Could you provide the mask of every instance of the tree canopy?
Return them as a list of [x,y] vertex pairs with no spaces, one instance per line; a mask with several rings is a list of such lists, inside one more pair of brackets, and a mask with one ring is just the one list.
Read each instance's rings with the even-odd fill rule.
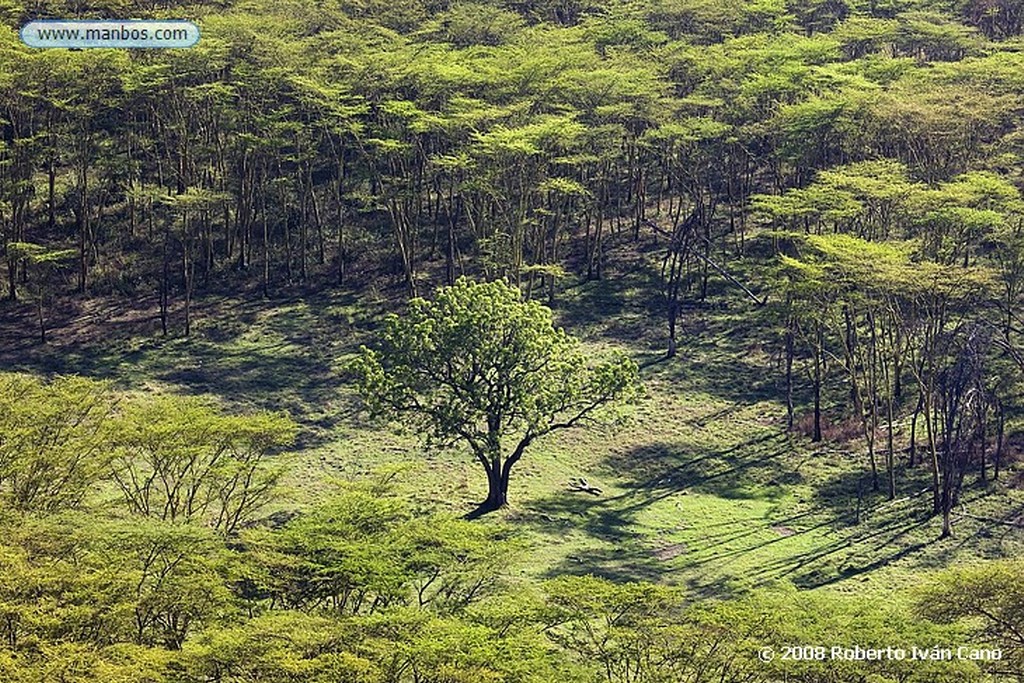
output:
[[553,325],[552,310],[534,301],[523,301],[518,290],[500,281],[478,283],[461,278],[455,285],[439,289],[435,300],[413,299],[403,315],[390,315],[384,322],[377,349],[364,348],[353,368],[359,377],[360,391],[373,413],[398,415],[425,432],[433,445],[451,446],[457,443],[467,446],[488,475],[488,497],[480,509],[493,510],[506,505],[511,470],[535,440],[557,430],[572,428],[594,418],[597,411],[613,401],[632,398],[638,390],[637,365],[630,359],[621,356],[593,365],[577,340]]

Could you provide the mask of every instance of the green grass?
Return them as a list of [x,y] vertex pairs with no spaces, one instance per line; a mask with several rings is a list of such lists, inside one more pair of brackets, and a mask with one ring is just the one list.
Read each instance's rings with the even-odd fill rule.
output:
[[[685,586],[702,595],[721,595],[785,580],[803,588],[869,593],[900,599],[921,571],[982,558],[1015,555],[1024,550],[1024,495],[1014,488],[969,486],[956,537],[939,542],[940,519],[928,516],[927,471],[900,469],[900,496],[892,503],[868,487],[865,458],[856,445],[814,444],[785,432],[778,385],[779,370],[751,304],[731,296],[729,309],[687,312],[680,335],[680,357],[662,361],[663,325],[651,294],[652,272],[638,268],[637,275],[577,286],[563,293],[555,305],[561,321],[599,354],[611,347],[625,348],[642,363],[647,395],[639,404],[621,412],[624,422],[571,431],[537,442],[513,473],[510,507],[479,523],[509,522],[531,543],[512,570],[527,580],[588,572],[620,580],[646,579]],[[14,367],[37,372],[74,372],[111,379],[128,389],[210,394],[234,410],[268,409],[288,411],[304,427],[278,507],[302,509],[328,497],[338,481],[392,475],[396,490],[419,506],[464,515],[484,496],[484,475],[463,451],[429,452],[411,432],[366,422],[343,367],[361,343],[368,343],[382,304],[333,293],[275,303],[222,300],[201,309],[195,335],[190,340],[134,336],[36,348],[17,357]],[[568,481],[580,476],[604,490],[599,497],[567,490]]]

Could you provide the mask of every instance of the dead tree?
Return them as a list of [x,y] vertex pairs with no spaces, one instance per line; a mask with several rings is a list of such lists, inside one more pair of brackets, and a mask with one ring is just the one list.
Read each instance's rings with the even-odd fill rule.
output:
[[985,348],[989,345],[981,326],[972,326],[966,330],[962,343],[952,364],[940,373],[937,384],[941,422],[942,447],[939,461],[940,487],[940,508],[943,519],[942,539],[952,535],[951,513],[958,504],[964,479],[973,462],[984,452],[986,435],[985,427],[990,400],[985,387]]
[[[677,354],[677,330],[682,294],[691,289],[693,276],[699,274],[705,281],[707,269],[713,270],[741,290],[759,306],[766,302],[711,258],[710,251],[712,244],[707,234],[717,205],[713,199],[709,202],[699,201],[686,218],[680,221],[675,216],[673,230],[669,233],[652,221],[645,219],[646,224],[658,233],[668,237],[669,241],[661,269],[661,277],[669,332],[668,359]],[[706,284],[701,289],[702,298],[706,293]],[[703,264],[702,268],[697,268],[698,263]]]

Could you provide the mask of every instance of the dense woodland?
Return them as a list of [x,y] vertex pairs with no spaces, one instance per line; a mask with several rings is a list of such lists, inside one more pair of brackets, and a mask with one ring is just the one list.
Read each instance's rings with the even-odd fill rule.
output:
[[[1024,370],[1024,3],[1017,0],[461,0],[172,2],[0,0],[0,315],[22,315],[26,333],[46,345],[56,310],[94,299],[151,307],[154,335],[188,338],[196,330],[196,302],[223,294],[268,302],[298,292],[336,289],[400,300],[496,280],[518,288],[524,300],[554,306],[568,285],[626,277],[640,257],[650,268],[650,293],[663,355],[673,362],[687,357],[687,315],[716,307],[745,306],[777,360],[770,364],[786,429],[813,443],[838,439],[854,444],[866,491],[892,501],[908,493],[906,467],[927,471],[928,511],[950,537],[963,490],[1006,481],[1015,472]],[[505,558],[522,550],[513,528],[452,518],[392,496],[385,480],[351,483],[321,509],[293,518],[264,518],[297,428],[287,414],[234,415],[202,401],[126,393],[92,380],[4,374],[0,384],[0,488],[4,532],[0,551],[0,679],[15,681],[416,681],[770,681],[959,681],[1024,675],[1020,565],[995,563],[929,578],[911,605],[867,607],[851,598],[770,591],[707,604],[673,587],[569,577],[524,587],[502,575]],[[1007,649],[996,667],[973,664],[762,664],[755,654],[762,644],[808,641],[855,623],[870,643],[902,636],[920,643],[970,637]],[[197,48],[177,51],[33,50],[22,45],[16,29],[29,19],[69,17],[189,17],[203,28]],[[558,415],[588,395],[619,399],[637,367],[622,364],[601,389],[585,384],[541,418],[524,411],[519,444],[566,425]],[[364,393],[408,410],[420,399],[385,382],[383,365],[362,366]],[[407,381],[435,340],[398,349],[419,327],[389,327],[381,342],[406,354]],[[491,427],[472,448],[489,477]],[[446,435],[456,442],[467,413],[446,412]],[[568,353],[561,337],[543,352]]]

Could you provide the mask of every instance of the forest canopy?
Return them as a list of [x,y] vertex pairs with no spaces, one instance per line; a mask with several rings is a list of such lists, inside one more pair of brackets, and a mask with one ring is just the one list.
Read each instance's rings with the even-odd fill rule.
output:
[[[0,679],[11,682],[344,683],[791,681],[993,681],[1024,677],[1021,550],[1024,336],[1024,0],[85,0],[0,0]],[[203,29],[197,46],[182,50],[30,49],[17,34],[27,21],[64,18],[188,19]],[[758,653],[794,645],[965,645],[1004,653],[998,661],[769,661]],[[649,390],[623,435],[582,419],[608,402],[637,398],[640,379]],[[486,478],[488,518],[465,520]],[[415,443],[370,420],[370,412],[401,421]],[[449,457],[458,444],[474,457]]]

